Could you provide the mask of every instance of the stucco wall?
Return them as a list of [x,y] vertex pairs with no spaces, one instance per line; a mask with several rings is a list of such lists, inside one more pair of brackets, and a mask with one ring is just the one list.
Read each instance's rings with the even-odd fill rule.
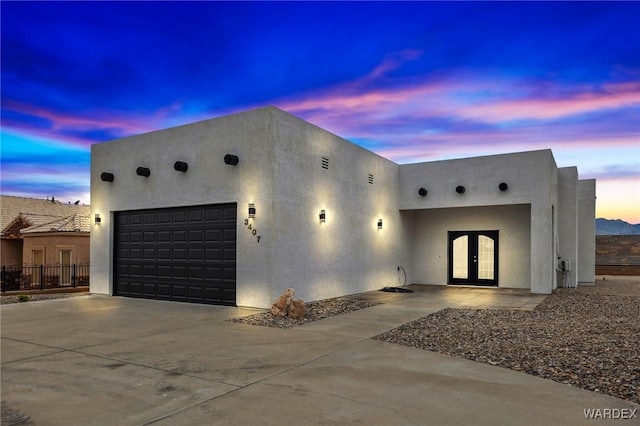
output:
[[[92,146],[91,188],[92,214],[100,214],[103,219],[101,225],[92,225],[91,252],[91,289],[92,293],[113,294],[113,280],[111,266],[113,262],[113,226],[114,212],[140,209],[236,202],[238,210],[237,251],[237,304],[262,307],[273,292],[271,288],[272,260],[273,200],[272,191],[274,174],[272,108],[265,108],[122,139]],[[260,242],[249,232],[242,221],[247,217],[248,203],[255,203],[257,212],[254,225],[262,237]],[[227,153],[239,155],[240,161],[237,166],[226,165],[223,160]],[[185,174],[174,170],[173,165],[178,160],[188,162],[188,170]],[[136,175],[137,166],[149,167],[152,173],[147,178]],[[112,172],[116,176],[112,183],[100,181],[100,173]]]
[[566,284],[571,286],[575,285],[577,276],[576,272],[579,268],[578,255],[578,195],[577,191],[578,179],[578,172],[576,167],[558,168],[558,228],[557,226],[558,240],[557,255],[563,259],[571,262],[571,270],[566,272],[564,277],[559,271],[557,277],[559,287],[564,286],[563,280],[566,280]]
[[424,284],[448,284],[448,231],[499,230],[498,283],[500,287],[517,288],[529,288],[531,279],[530,258],[531,254],[530,204],[484,207],[472,207],[424,210],[405,212],[411,219],[413,232],[412,247],[412,282]]
[[[398,165],[326,131],[287,114],[278,113],[275,151],[274,214],[276,219],[273,235],[275,246],[273,280],[280,290],[289,287],[296,289],[296,295],[305,300],[315,300],[378,289],[391,285],[397,285],[397,267],[406,263],[407,248],[403,241],[403,230],[397,205]],[[320,210],[326,210],[326,223],[319,223]],[[327,170],[322,167],[322,156],[328,159]],[[382,229],[378,229],[378,219],[382,219]],[[370,174],[374,183],[368,183]]]
[[[531,234],[530,239],[531,276],[529,280],[532,292],[549,294],[555,286],[554,239],[554,206],[557,202],[557,171],[554,159],[550,150],[535,151],[403,165],[400,168],[400,208],[404,210],[420,210],[425,209],[501,205],[514,205],[526,204],[531,206],[530,223]],[[425,197],[421,197],[417,192],[422,186],[429,191]],[[508,185],[508,191],[501,191],[497,188],[502,181]],[[458,194],[455,189],[458,185],[466,187],[464,194]]]
[[[242,306],[268,307],[287,286],[296,289],[296,295],[307,301],[370,290],[397,283],[397,267],[407,255],[402,240],[402,226],[395,196],[398,185],[397,165],[328,132],[274,108],[265,108],[92,146],[92,215],[99,213],[103,219],[101,224],[92,226],[92,293],[113,293],[112,261],[114,211],[233,202],[238,204],[237,255],[237,304]],[[223,158],[226,153],[238,154],[241,162],[235,167],[224,165]],[[186,161],[189,166],[187,173],[176,172],[172,166],[176,160]],[[138,166],[150,167],[151,174],[147,179],[135,174]],[[100,175],[104,171],[115,173],[114,183],[101,182]],[[248,203],[255,203],[256,218],[247,219]],[[320,225],[318,216],[321,209],[326,209],[327,221]],[[321,169],[322,155],[329,157],[329,170]],[[245,217],[257,232],[255,237],[244,223]],[[378,218],[383,218],[383,230],[377,230]],[[368,183],[368,173],[374,174],[374,185]]]
[[23,237],[23,263],[29,265],[33,264],[32,254],[33,250],[44,250],[44,265],[60,264],[60,250],[72,250],[72,255],[71,264],[88,264],[90,260],[90,237],[88,233],[37,233],[35,234],[28,234]]
[[595,283],[595,224],[596,182],[593,178],[588,180],[578,180],[578,201],[579,205],[578,212],[578,242],[579,250],[578,259],[579,263],[578,274],[578,284],[591,285]]
[[21,239],[2,239],[0,242],[0,249],[1,257],[0,262],[2,266],[15,266],[23,264],[22,260],[23,242]]

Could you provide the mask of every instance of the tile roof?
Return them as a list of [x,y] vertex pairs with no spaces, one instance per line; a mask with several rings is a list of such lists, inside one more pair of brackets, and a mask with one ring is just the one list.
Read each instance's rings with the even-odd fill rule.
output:
[[640,265],[640,235],[596,235],[596,265]]
[[[85,215],[73,214],[74,215],[64,217],[54,216],[43,217],[46,215],[38,215],[38,221],[33,220],[36,224],[20,230],[21,234],[28,234],[46,232],[90,232],[90,217]],[[26,215],[27,220],[33,219],[35,215]],[[44,219],[49,221],[42,223],[37,223]]]
[[29,226],[21,230],[22,233],[47,232],[74,232],[78,230],[85,232],[90,232],[90,206],[85,205],[65,204],[55,201],[23,197],[0,195],[0,232],[4,235],[5,231],[18,220],[21,220]]

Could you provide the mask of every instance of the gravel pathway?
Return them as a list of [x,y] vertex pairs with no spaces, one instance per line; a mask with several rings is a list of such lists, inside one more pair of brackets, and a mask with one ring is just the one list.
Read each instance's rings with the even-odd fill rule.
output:
[[519,371],[634,402],[640,404],[640,277],[615,277],[607,276],[605,280],[599,279],[595,286],[556,290],[533,311],[497,309],[488,310],[446,309],[421,318],[379,335],[376,339],[432,351]]

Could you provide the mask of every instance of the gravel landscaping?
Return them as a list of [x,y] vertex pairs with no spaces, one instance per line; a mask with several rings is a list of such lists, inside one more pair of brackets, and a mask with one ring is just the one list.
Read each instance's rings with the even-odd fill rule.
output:
[[605,281],[599,276],[595,286],[556,290],[532,311],[497,309],[484,310],[470,309],[446,309],[421,318],[379,335],[376,339],[432,351],[515,370],[634,402],[640,404],[640,277],[619,277],[607,276]]
[[306,310],[305,317],[301,319],[296,319],[274,316],[269,312],[265,312],[244,317],[230,319],[229,321],[239,323],[280,328],[288,328],[319,320],[333,316],[346,313],[373,306],[379,305],[380,303],[362,298],[354,297],[339,297],[337,298],[305,303]]
[[78,292],[68,293],[64,292],[52,293],[35,293],[29,294],[29,293],[10,295],[5,295],[1,296],[0,301],[0,305],[25,302],[44,300],[49,300],[81,296],[89,295],[90,294],[87,290],[86,292]]

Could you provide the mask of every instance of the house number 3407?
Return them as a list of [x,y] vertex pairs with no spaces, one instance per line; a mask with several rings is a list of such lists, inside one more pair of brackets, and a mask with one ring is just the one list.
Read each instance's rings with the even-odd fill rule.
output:
[[247,217],[245,220],[244,218],[244,223],[247,227],[251,234],[256,237],[258,243],[260,242],[261,236],[259,235],[257,235],[257,228],[256,230],[250,222],[249,224],[249,220]]

